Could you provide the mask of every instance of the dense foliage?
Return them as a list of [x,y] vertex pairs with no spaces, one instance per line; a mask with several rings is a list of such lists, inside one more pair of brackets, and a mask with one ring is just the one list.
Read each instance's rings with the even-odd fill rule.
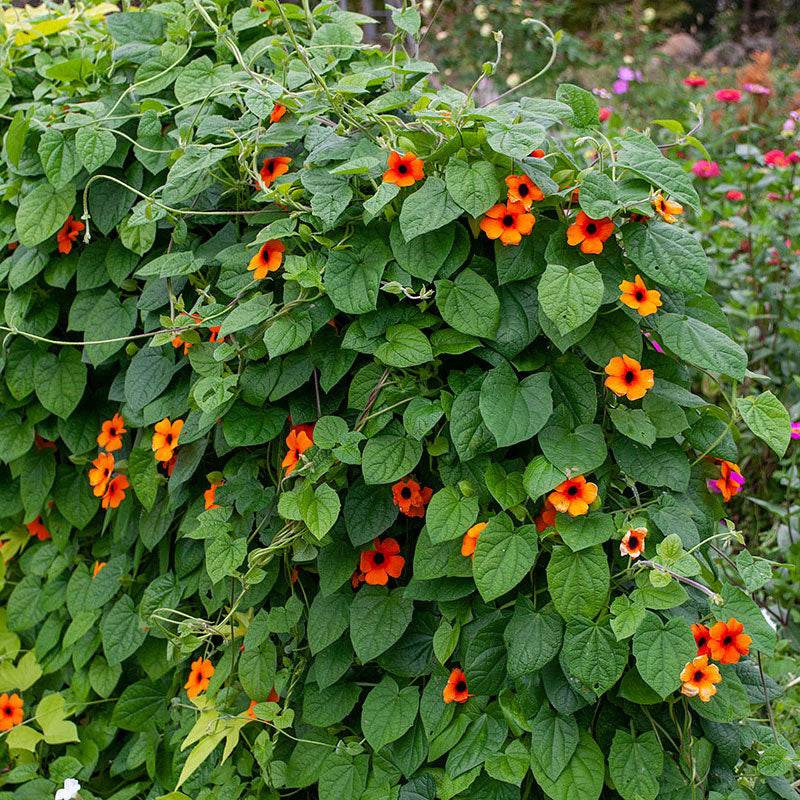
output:
[[792,745],[775,726],[771,706],[782,690],[761,668],[778,637],[750,594],[771,580],[772,566],[727,519],[725,504],[752,481],[739,459],[734,434],[743,424],[781,458],[790,440],[790,416],[771,391],[762,390],[707,283],[707,255],[680,221],[702,207],[688,170],[669,158],[672,145],[696,142],[671,122],[674,140],[657,147],[645,132],[605,133],[593,95],[566,83],[552,99],[525,98],[479,108],[470,93],[432,86],[436,68],[405,50],[421,21],[411,3],[396,10],[390,50],[362,44],[364,17],[327,6],[195,2],[154,4],[126,13],[53,11],[5,20],[0,225],[3,347],[0,430],[3,615],[0,636],[0,756],[9,763],[0,797],[40,798],[78,779],[81,797],[219,800],[287,795],[368,800],[567,798],[791,798]]

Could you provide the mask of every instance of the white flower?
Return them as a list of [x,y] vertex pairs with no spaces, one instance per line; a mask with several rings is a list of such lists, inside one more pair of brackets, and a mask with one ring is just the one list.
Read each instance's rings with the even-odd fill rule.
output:
[[652,22],[656,17],[656,12],[654,8],[650,7],[644,9],[642,16],[643,21],[648,24]]
[[507,76],[506,81],[507,85],[511,87],[515,87],[519,84],[521,80],[521,76],[517,72],[513,72]]
[[77,780],[73,778],[69,778],[64,781],[63,788],[56,791],[55,800],[75,800],[78,796],[81,786]]
[[490,22],[486,22],[480,27],[479,32],[482,37],[488,37],[492,35],[493,28]]
[[480,21],[486,20],[489,15],[489,10],[484,6],[479,4],[475,6],[473,13],[476,18]]

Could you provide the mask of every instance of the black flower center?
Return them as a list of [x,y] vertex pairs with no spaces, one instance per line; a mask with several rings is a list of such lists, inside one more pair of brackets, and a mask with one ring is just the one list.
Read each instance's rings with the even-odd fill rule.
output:
[[637,291],[634,296],[636,300],[641,302],[644,298],[644,295],[642,291]]
[[732,637],[730,636],[726,636],[723,640],[722,642],[724,646],[730,646],[732,643]]
[[628,545],[629,549],[634,550],[632,549],[637,549],[639,545],[639,541],[637,537],[630,537],[628,543]]
[[409,487],[403,487],[400,493],[401,495],[404,499],[408,499],[412,497],[412,492]]
[[508,214],[503,217],[502,222],[505,227],[510,227],[512,226],[514,222],[514,218],[509,214]]
[[526,197],[529,193],[529,189],[527,185],[525,184],[521,184],[518,188],[518,194],[522,197]]
[[629,384],[633,382],[634,381],[636,376],[634,372],[630,370],[629,370],[625,373],[624,378],[625,382]]
[[592,222],[586,226],[586,233],[590,235],[595,235],[597,231],[597,226]]
[[376,552],[373,558],[373,562],[377,565],[383,564],[385,560],[384,554],[380,552]]
[[703,647],[707,644],[707,640],[705,636],[701,636],[697,641],[698,648],[699,647]]
[[274,162],[269,160],[265,166],[266,171],[270,173],[274,172]]
[[567,493],[568,495],[573,496],[577,495],[578,491],[578,487],[574,485],[568,488]]
[[408,167],[404,164],[400,164],[397,169],[399,173],[405,175],[408,171]]
[[167,444],[171,444],[172,442],[172,434],[170,433],[166,435],[166,442]]
[[461,680],[456,683],[456,684],[455,688],[458,693],[462,693],[466,691],[467,687],[466,682],[462,680]]
[[109,429],[109,432],[112,437],[116,437],[117,436],[117,432],[116,428],[113,427]]
[[703,680],[705,676],[703,672],[701,671],[696,671],[694,675],[694,682],[699,682]]
[[3,708],[3,713],[7,716],[11,716],[12,714],[12,710],[10,706],[7,706]]

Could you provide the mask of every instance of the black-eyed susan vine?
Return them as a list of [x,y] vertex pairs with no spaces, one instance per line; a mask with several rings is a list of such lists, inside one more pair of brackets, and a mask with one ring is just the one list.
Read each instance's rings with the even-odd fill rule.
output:
[[[0,797],[80,796],[171,800],[294,796],[361,800],[754,798],[784,797],[793,753],[770,715],[781,688],[761,669],[777,638],[750,594],[770,581],[771,563],[746,552],[723,504],[747,485],[735,458],[741,421],[781,454],[790,439],[789,417],[770,392],[740,394],[749,362],[705,288],[706,256],[679,216],[699,203],[688,174],[669,158],[672,144],[633,130],[608,140],[593,95],[567,84],[548,100],[511,94],[485,106],[430,79],[437,69],[414,53],[421,20],[412,2],[395,9],[389,50],[362,41],[366,18],[331,5],[186,1],[116,13],[106,5],[75,15],[65,6],[4,16],[0,109],[2,115],[0,473],[3,602],[0,674]],[[692,390],[699,373],[721,386],[722,407]]]

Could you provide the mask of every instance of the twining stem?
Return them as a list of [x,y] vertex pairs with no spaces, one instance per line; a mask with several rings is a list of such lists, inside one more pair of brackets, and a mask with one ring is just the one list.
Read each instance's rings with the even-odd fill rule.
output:
[[719,595],[709,588],[698,582],[686,577],[681,576],[658,563],[651,561],[643,561],[638,563],[640,567],[649,567],[665,573],[669,575],[676,580],[687,584],[697,589],[713,599],[717,598]]

